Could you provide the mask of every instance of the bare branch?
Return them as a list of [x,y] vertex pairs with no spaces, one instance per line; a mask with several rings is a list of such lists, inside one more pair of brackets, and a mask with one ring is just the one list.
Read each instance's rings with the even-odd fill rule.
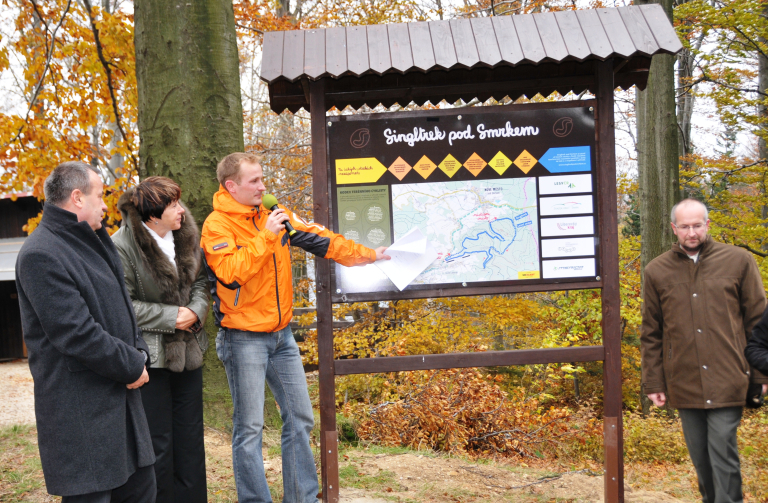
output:
[[735,246],[743,248],[749,251],[754,254],[764,258],[768,257],[768,253],[761,252],[752,248],[749,246],[745,244],[736,244]]
[[[99,30],[96,26],[92,13],[92,8],[90,0],[83,0],[90,22],[97,50],[97,54],[106,74],[108,87],[112,104],[113,112],[115,116],[115,123],[124,141],[127,141],[127,136],[123,127],[120,113],[118,109],[115,91],[112,79],[112,73],[110,68],[110,64],[106,59],[103,52],[103,47],[100,40]],[[135,169],[138,171],[138,161],[131,151],[130,156]]]
[[237,27],[248,30],[253,31],[261,35],[265,34],[264,33],[263,31],[255,28],[237,23],[235,23],[236,27]]

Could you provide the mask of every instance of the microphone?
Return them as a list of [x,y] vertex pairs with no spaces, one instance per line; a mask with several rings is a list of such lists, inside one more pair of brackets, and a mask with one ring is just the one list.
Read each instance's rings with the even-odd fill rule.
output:
[[[262,198],[262,204],[267,208],[273,211],[278,209],[278,202],[275,196],[267,193]],[[296,230],[292,226],[289,221],[285,221],[283,224],[290,237],[296,234]]]

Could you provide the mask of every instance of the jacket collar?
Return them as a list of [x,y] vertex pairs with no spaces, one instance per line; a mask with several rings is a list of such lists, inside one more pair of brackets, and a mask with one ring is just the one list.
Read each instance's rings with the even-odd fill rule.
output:
[[214,211],[219,211],[234,216],[252,216],[254,213],[259,214],[266,209],[262,205],[256,206],[250,206],[244,205],[236,201],[226,189],[220,185],[219,189],[214,196],[213,203]]
[[[699,260],[704,256],[711,250],[713,241],[712,237],[709,235],[707,235],[705,240],[702,245],[699,251]],[[691,258],[680,246],[678,241],[672,244],[671,250],[676,253],[686,258]]]
[[41,225],[66,239],[71,238],[82,242],[99,254],[108,264],[118,278],[122,282],[122,271],[118,267],[117,253],[107,231],[103,226],[95,232],[86,221],[77,221],[77,215],[52,204],[44,204],[43,215],[41,219]]
[[75,213],[66,210],[52,204],[45,203],[44,208],[41,224],[52,230],[57,230],[77,225],[86,226],[90,230],[90,226],[85,222],[79,222]]

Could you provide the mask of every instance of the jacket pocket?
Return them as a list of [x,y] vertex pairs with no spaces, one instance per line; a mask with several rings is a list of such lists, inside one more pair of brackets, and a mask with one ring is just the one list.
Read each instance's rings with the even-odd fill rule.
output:
[[76,359],[72,357],[67,357],[66,363],[67,367],[70,372],[78,372],[83,371],[88,369]]
[[197,341],[202,353],[205,353],[209,345],[209,339],[205,330],[203,329],[193,333]]

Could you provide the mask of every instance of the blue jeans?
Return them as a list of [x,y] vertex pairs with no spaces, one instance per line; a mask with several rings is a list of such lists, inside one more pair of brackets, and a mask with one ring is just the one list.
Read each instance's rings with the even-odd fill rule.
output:
[[284,503],[315,503],[318,490],[318,480],[310,443],[310,433],[314,424],[314,418],[299,350],[289,326],[279,331],[270,333],[252,332],[223,328],[219,330],[216,342],[217,353],[225,368],[234,405],[232,449],[233,453],[233,467],[239,503],[271,503],[272,499],[265,475],[262,454],[262,432],[264,420],[265,379],[279,405],[283,424],[281,442]]

